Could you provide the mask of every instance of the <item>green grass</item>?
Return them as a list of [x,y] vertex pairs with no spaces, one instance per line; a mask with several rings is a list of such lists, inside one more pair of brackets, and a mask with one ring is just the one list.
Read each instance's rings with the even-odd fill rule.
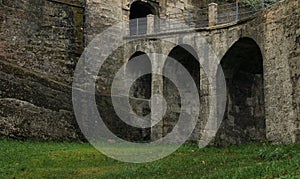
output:
[[191,144],[187,144],[183,146],[177,151],[168,157],[155,162],[143,164],[133,164],[120,162],[109,158],[101,154],[90,145],[85,143],[36,142],[26,141],[0,140],[0,178],[101,178],[300,178],[300,145],[279,146],[275,146],[267,144],[251,144],[240,146],[234,146],[222,148],[209,147],[202,149],[198,149],[196,145]]

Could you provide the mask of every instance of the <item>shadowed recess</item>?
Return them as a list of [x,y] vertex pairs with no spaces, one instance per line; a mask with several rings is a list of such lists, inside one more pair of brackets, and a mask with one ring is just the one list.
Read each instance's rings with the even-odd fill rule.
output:
[[[181,64],[189,73],[193,78],[199,93],[200,79],[200,64],[197,58],[197,53],[191,46],[183,44],[184,45],[179,45],[173,48],[169,54],[164,67],[165,72],[166,68],[171,68],[172,73],[178,73],[178,67],[169,67],[170,63],[169,60],[171,59],[175,60]],[[163,120],[163,135],[166,135],[172,131],[178,120],[181,112],[181,98],[178,90],[174,83],[169,80],[168,78],[164,78],[163,86],[164,84],[163,93],[164,97],[167,103],[167,108],[166,115]]]
[[241,38],[230,48],[221,60],[221,65],[226,79],[227,91],[227,102],[226,109],[223,121],[217,135],[216,141],[218,145],[239,144],[252,141],[259,141],[265,139],[266,132],[264,100],[263,71],[263,58],[259,47],[254,40],[247,38]]

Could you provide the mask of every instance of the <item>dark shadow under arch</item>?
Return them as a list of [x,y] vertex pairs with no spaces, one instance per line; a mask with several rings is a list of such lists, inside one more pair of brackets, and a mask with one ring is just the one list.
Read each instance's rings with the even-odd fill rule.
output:
[[241,38],[229,49],[222,59],[220,64],[223,70],[226,79],[227,93],[227,103],[224,117],[216,138],[216,142],[218,145],[239,144],[247,142],[264,140],[266,136],[266,132],[264,100],[263,69],[263,59],[260,48],[254,40],[250,38]]
[[140,1],[136,1],[131,4],[130,12],[130,16],[129,19],[133,19],[145,17],[150,14],[157,15],[156,11],[154,7],[148,3]]
[[[130,94],[129,92],[130,101],[129,101],[132,108],[135,113],[140,116],[145,116],[150,114],[151,112],[151,108],[149,104],[149,101],[151,97],[152,76],[151,71],[152,73],[152,66],[151,61],[147,54],[143,52],[139,51],[137,51],[130,57],[129,61],[134,60],[134,65],[127,65],[126,68],[126,72],[125,72],[127,76],[136,76],[136,75],[140,76],[133,84],[130,88]],[[149,141],[151,136],[151,131],[150,127],[145,129],[138,129],[140,132],[140,140],[143,141]],[[151,74],[141,75],[143,71],[147,71]],[[151,123],[150,119],[149,121],[148,120],[149,124]]]
[[[164,77],[163,80],[163,94],[166,101],[168,105],[167,104],[167,109],[165,117],[163,119],[163,136],[164,136],[171,132],[176,124],[178,120],[179,116],[181,112],[181,101],[179,92],[176,86],[169,79]],[[190,46],[188,45],[183,44],[177,46],[172,49],[168,56],[164,65],[163,71],[169,65],[168,62],[169,58],[175,60],[181,64],[190,74],[192,78],[193,78],[199,93],[200,83],[200,65],[196,51]],[[177,67],[173,68],[172,69],[173,73],[178,73]]]
[[[150,99],[151,97],[151,90],[152,76],[151,74],[147,74],[137,79],[133,85],[130,90],[130,96],[135,97],[133,98]],[[146,53],[139,51],[137,51],[130,57],[129,61],[133,59],[137,60],[135,63],[134,67],[129,67],[127,66],[126,70],[126,74],[128,75],[132,74],[137,75],[141,74],[142,71],[147,71],[151,72],[152,70],[152,66],[151,61]]]
[[157,13],[154,7],[148,3],[140,1],[136,1],[131,4],[130,11],[129,20],[130,18],[130,35],[139,35],[146,34],[147,32],[147,16],[150,14],[157,15]]
[[[117,114],[115,110],[115,107],[112,102],[112,98],[111,94],[101,94],[99,89],[96,95],[96,97],[99,113],[101,117],[108,129],[118,137],[127,141],[136,142],[145,142],[150,140],[150,129],[148,128],[145,129],[134,127],[125,123]],[[137,79],[137,80],[130,89],[129,100],[134,112],[138,115],[142,116],[150,113],[150,108],[148,100],[151,95],[151,75],[146,75]],[[105,86],[112,86],[113,79],[118,71],[124,64],[119,63],[113,60],[117,58],[123,58],[123,56],[118,56],[121,53],[114,53],[116,56],[112,57],[105,61],[104,65],[101,67],[105,67],[101,71],[103,74],[101,79],[106,79]],[[124,72],[134,74],[139,74],[140,71],[144,69],[151,71],[151,62],[148,56],[143,52],[136,52],[130,57],[129,61],[136,59],[138,63],[134,66],[129,66],[133,68],[128,68]],[[128,96],[113,96],[124,100]],[[108,77],[103,75],[111,75]],[[128,64],[125,64],[127,68]],[[107,73],[108,71],[112,74]]]

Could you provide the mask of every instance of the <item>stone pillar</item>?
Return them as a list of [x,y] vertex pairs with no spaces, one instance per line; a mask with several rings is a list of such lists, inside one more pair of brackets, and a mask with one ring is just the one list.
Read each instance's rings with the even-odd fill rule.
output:
[[154,15],[153,14],[149,14],[147,17],[147,34],[153,34],[154,32],[155,25],[154,22]]
[[165,62],[165,59],[160,59],[158,55],[154,55],[152,56],[153,62],[153,68],[152,83],[152,98],[155,98],[151,100],[151,124],[154,125],[151,129],[151,140],[154,141],[159,139],[163,137],[163,133],[164,124],[163,120],[164,114],[165,116],[164,111],[166,110],[166,106],[165,102],[163,98],[163,77],[160,75],[156,75],[158,74],[162,74],[163,67]]
[[215,26],[217,24],[218,10],[218,4],[214,3],[211,3],[207,6],[209,6],[209,13],[208,11],[209,15],[209,27],[211,26]]

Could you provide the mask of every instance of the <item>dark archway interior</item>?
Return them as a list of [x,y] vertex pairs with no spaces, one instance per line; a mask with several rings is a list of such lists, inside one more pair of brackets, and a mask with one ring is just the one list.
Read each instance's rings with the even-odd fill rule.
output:
[[[134,65],[127,65],[126,71],[126,75],[131,76],[140,76],[133,84],[130,89],[129,98],[130,96],[130,104],[133,110],[137,115],[141,116],[145,116],[151,113],[151,108],[149,104],[149,99],[151,98],[151,94],[152,74],[151,75],[152,68],[151,61],[147,55],[143,52],[137,51],[139,52],[134,53],[129,60],[129,61],[134,60]],[[150,140],[151,134],[151,130],[152,129],[149,128],[145,129],[140,129],[140,139],[141,141]],[[142,71],[150,73],[142,76]],[[150,119],[149,121],[149,125],[151,123]]]
[[[144,99],[150,99],[151,97],[151,89],[152,75],[150,74],[146,74],[148,75],[144,75],[136,80],[130,90],[130,96],[135,98]],[[146,53],[138,51],[139,52],[134,53],[130,59],[130,60],[135,59],[134,65],[132,67],[128,67],[127,65],[126,74],[129,75],[141,75],[143,71],[147,71],[151,72],[152,67],[151,62],[149,58],[146,54]]]
[[152,14],[156,14],[155,11],[155,10],[150,4],[143,2],[139,1],[135,1],[137,2],[132,3],[130,10],[130,19],[134,19],[139,18],[147,17],[147,15]]
[[147,32],[147,15],[151,14],[156,15],[155,9],[149,4],[144,2],[139,1],[135,1],[137,2],[132,3],[130,10],[130,18],[129,16],[130,22],[130,34],[133,35],[139,35],[146,34]]
[[[106,79],[101,83],[97,84],[98,87],[96,95],[96,101],[101,117],[108,129],[118,137],[127,141],[136,142],[144,142],[150,140],[151,133],[150,128],[145,129],[132,126],[125,123],[117,114],[115,110],[115,107],[112,103],[112,97],[108,95],[111,90],[110,88],[106,91],[101,91],[101,87],[106,86],[111,87],[113,80],[118,70],[125,64],[116,62],[115,58],[123,58],[123,56],[119,56],[118,57],[119,53],[112,53],[116,56],[110,56],[108,60],[105,61],[101,68],[99,76],[105,77],[99,79]],[[140,116],[143,116],[150,113],[149,99],[151,95],[151,75],[146,75],[138,78],[130,88],[129,101],[134,113]],[[145,53],[141,52],[137,52],[133,54],[129,61],[136,62],[132,65],[126,64],[127,69],[123,72],[129,75],[139,75],[142,70],[151,71],[151,62],[149,58]],[[121,99],[127,98],[126,96],[114,96]],[[110,73],[107,73],[108,69]],[[151,122],[149,119],[149,123]]]
[[[163,90],[163,94],[165,99],[167,103],[167,109],[166,114],[163,119],[163,136],[164,136],[171,132],[176,124],[178,120],[179,116],[181,112],[181,102],[180,95],[178,89],[172,81],[164,77],[163,86],[164,86]],[[199,93],[200,79],[200,64],[197,58],[197,54],[193,48],[187,45],[179,45],[172,49],[168,56],[169,57],[165,62],[164,71],[169,65],[169,58],[175,60],[181,64],[190,74],[194,80],[196,85]],[[171,67],[172,73],[178,74],[178,70],[177,67]]]
[[221,65],[226,79],[227,93],[227,102],[226,109],[223,121],[217,135],[216,141],[218,145],[235,144],[239,144],[252,141],[257,141],[265,139],[265,127],[266,129],[265,121],[264,98],[263,75],[263,58],[260,49],[254,40],[247,38],[241,38],[230,48],[221,61]]

